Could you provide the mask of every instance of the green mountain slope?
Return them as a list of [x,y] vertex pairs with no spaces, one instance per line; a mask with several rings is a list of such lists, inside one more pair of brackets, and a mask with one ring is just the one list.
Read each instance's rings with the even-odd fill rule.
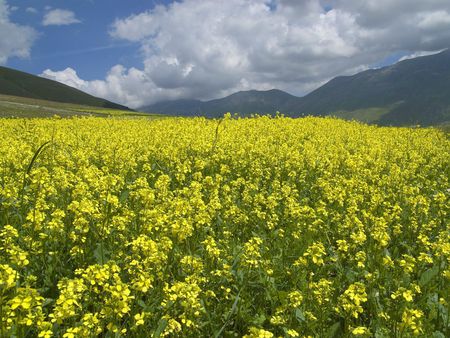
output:
[[422,124],[426,125],[439,123],[450,120],[450,49],[438,54],[406,60],[385,68],[368,70],[352,76],[337,77],[299,100],[296,105],[289,107],[295,116],[302,112],[325,115],[338,112],[354,113],[354,118],[358,119],[358,110],[377,108],[385,112],[374,121],[380,124]]
[[68,103],[121,110],[130,110],[129,108],[85,93],[79,90],[55,81],[43,78],[23,72],[4,67],[0,67],[0,94],[25,97],[29,98]]

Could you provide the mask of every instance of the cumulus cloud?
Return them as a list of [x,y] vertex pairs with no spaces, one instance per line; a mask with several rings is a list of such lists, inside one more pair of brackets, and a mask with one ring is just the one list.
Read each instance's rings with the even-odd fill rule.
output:
[[76,88],[83,90],[87,89],[88,82],[83,80],[79,78],[75,70],[69,67],[64,70],[55,72],[49,69],[45,70],[40,76],[53,80],[57,81]]
[[111,69],[105,80],[91,81],[84,87],[92,93],[133,106],[147,104],[169,98],[193,98],[208,99],[228,94],[238,90],[279,88],[298,95],[302,95],[335,76],[343,74],[350,74],[368,67],[399,51],[404,51],[408,54],[445,49],[450,39],[450,2],[446,0],[282,0],[230,0],[226,1],[204,0],[185,0],[157,6],[153,9],[117,20],[111,25],[110,34],[113,38],[140,43],[143,67],[127,69],[119,65]]
[[69,25],[74,24],[82,22],[76,18],[75,13],[69,10],[61,9],[51,9],[46,13],[45,14],[42,23],[44,26],[55,25],[59,26],[64,25]]
[[11,22],[9,16],[11,9],[4,0],[0,0],[0,64],[4,64],[8,59],[15,56],[24,58],[29,56],[32,45],[37,36],[37,32],[31,27],[20,25]]

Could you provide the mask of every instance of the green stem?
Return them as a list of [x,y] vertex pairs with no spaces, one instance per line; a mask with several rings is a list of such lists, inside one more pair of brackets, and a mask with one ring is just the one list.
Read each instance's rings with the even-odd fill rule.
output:
[[0,294],[0,336],[3,337],[5,336],[4,332],[3,319],[4,321],[3,314],[3,294]]
[[101,261],[101,265],[105,264],[104,263],[104,257],[103,242],[103,238],[100,242],[100,247]]

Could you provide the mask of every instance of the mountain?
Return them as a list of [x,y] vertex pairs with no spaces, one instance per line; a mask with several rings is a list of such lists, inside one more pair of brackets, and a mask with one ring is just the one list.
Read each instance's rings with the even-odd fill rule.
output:
[[255,90],[245,91],[241,91],[220,99],[216,99],[208,101],[190,100],[185,99],[159,102],[149,106],[141,108],[140,110],[150,112],[156,111],[162,114],[188,116],[201,115],[213,117],[220,116],[227,112],[238,112],[244,115],[248,115],[252,113],[275,113],[280,107],[285,105],[289,102],[297,100],[298,98],[280,90],[273,89],[266,91],[259,91]]
[[0,94],[24,97],[52,101],[68,103],[121,110],[130,110],[129,108],[88,94],[74,88],[55,81],[43,78],[16,70],[0,66]]
[[319,88],[302,98],[295,107],[290,107],[295,116],[298,112],[326,115],[335,112],[354,112],[357,119],[359,110],[378,109],[385,112],[373,122],[386,125],[417,124],[430,125],[450,120],[450,49],[437,54],[405,60],[384,68],[367,70],[352,76],[344,76],[335,78]]
[[221,99],[217,99],[206,102],[204,109],[205,112],[210,112],[221,115],[225,112],[238,112],[244,115],[248,115],[254,113],[264,114],[267,113],[273,113],[277,111],[281,108],[297,100],[298,98],[280,90],[274,89],[270,90],[264,91],[251,90],[238,92]]
[[154,104],[150,106],[143,107],[138,110],[148,112],[157,111],[166,115],[186,116],[195,115],[200,115],[204,112],[206,112],[202,107],[205,102],[198,100],[181,99],[177,100],[167,101],[162,101]]
[[370,69],[351,76],[343,76],[337,77],[307,95],[303,97],[296,97],[279,90],[239,92],[223,98],[204,102],[195,100],[179,100],[162,102],[142,108],[146,112],[188,116],[195,115],[203,115],[213,117],[219,116],[226,112],[238,112],[244,115],[251,113],[272,113],[279,111],[289,116],[298,117],[306,114],[317,115],[333,115],[383,125],[410,125],[414,124],[429,125],[442,123],[450,120],[450,49],[437,54],[405,60],[390,66],[377,69]]

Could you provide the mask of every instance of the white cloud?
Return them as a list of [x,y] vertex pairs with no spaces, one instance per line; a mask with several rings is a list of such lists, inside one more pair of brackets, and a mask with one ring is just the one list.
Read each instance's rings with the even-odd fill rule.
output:
[[444,10],[438,10],[436,11],[421,13],[419,16],[420,19],[418,23],[418,27],[426,29],[436,29],[450,25],[450,13]]
[[435,51],[420,51],[410,54],[406,55],[399,59],[399,61],[402,61],[418,57],[426,56],[436,54],[443,51],[444,50],[439,50]]
[[38,12],[38,10],[36,8],[32,7],[28,7],[24,10],[28,13],[33,14],[37,14]]
[[113,38],[140,43],[143,65],[142,69],[126,69],[119,65],[111,69],[105,80],[91,81],[85,88],[93,94],[133,106],[151,103],[162,99],[183,97],[208,99],[225,95],[238,90],[279,88],[298,95],[302,95],[333,77],[342,74],[351,74],[400,51],[406,51],[410,53],[433,51],[446,48],[450,39],[450,0],[277,0],[185,0],[174,2],[167,6],[160,5],[151,10],[117,20],[111,26],[110,33]]
[[79,78],[75,70],[69,67],[62,71],[54,72],[49,69],[45,70],[40,76],[53,80],[60,82],[65,84],[82,90],[87,90],[88,82],[83,80]]
[[69,10],[61,9],[49,9],[47,13],[44,16],[42,23],[44,26],[55,25],[68,25],[82,22],[76,18],[75,13]]
[[4,0],[0,0],[0,64],[4,64],[11,57],[17,56],[23,58],[28,57],[30,54],[31,47],[37,36],[37,32],[31,27],[20,25],[11,22],[9,15],[11,9]]

